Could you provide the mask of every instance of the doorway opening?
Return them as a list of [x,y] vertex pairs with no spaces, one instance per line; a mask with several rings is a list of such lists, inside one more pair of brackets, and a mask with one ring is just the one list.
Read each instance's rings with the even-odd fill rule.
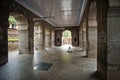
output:
[[18,36],[18,26],[17,25],[18,23],[14,16],[10,15],[9,16],[9,20],[8,18],[9,22],[8,35],[8,51],[14,51],[18,50],[18,45],[19,41]]
[[19,54],[23,54],[28,53],[28,24],[27,20],[24,16],[24,15],[17,13],[10,13],[9,18],[9,24],[12,26],[9,26],[8,33],[8,48],[9,52],[14,51],[18,51]]
[[72,45],[72,40],[71,31],[70,30],[66,30],[62,32],[62,45]]

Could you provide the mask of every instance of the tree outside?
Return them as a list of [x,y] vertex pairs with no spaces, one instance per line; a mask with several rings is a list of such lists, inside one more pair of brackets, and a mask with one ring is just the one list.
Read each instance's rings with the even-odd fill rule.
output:
[[65,30],[62,34],[62,42],[63,46],[65,44],[71,44],[71,39],[72,39],[71,35],[71,31],[67,30]]

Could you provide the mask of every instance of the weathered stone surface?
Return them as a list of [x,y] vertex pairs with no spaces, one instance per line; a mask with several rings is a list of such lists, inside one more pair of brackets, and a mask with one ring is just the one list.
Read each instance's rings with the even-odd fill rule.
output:
[[29,54],[34,54],[34,23],[31,17],[29,17],[28,19],[27,17],[28,23],[28,44]]
[[55,32],[53,28],[51,35],[52,35],[51,44],[53,46],[55,46]]
[[19,53],[22,54],[29,54],[28,51],[29,53],[28,48],[28,31],[26,30],[19,30]]
[[79,34],[77,29],[75,29],[71,30],[72,35],[71,33],[72,37],[72,45],[75,46],[79,46]]
[[117,75],[120,75],[120,34],[119,36],[120,30],[120,26],[119,28],[120,22],[119,23],[120,19],[120,8],[110,8],[108,12],[108,14],[107,18],[108,16],[107,21],[107,33],[108,31],[107,37],[108,45],[107,43],[108,48],[107,46],[108,53],[107,58],[108,61],[107,62],[108,66],[107,69],[108,67],[107,71],[108,75],[107,73],[108,80],[120,80],[120,76]]
[[84,47],[83,44],[83,28],[84,27],[80,26],[79,31],[79,46],[82,51]]
[[109,6],[112,7],[116,7],[120,6],[120,0],[109,0]]
[[[45,46],[47,47],[51,47],[51,29],[49,28],[44,31],[46,31],[45,34]],[[50,27],[50,26],[49,25],[49,27]]]
[[89,40],[88,45],[89,45],[88,50],[88,57],[95,58],[97,57],[97,28],[95,27],[92,28],[91,26],[89,29],[88,27],[88,35],[89,33],[88,38],[88,42]]
[[55,30],[55,46],[61,46],[62,44],[62,30]]
[[39,50],[40,49],[40,45],[41,41],[40,43],[41,39],[40,37],[41,37],[40,33],[41,35],[41,29],[40,22],[36,23],[35,22],[34,31],[34,46],[36,50]]

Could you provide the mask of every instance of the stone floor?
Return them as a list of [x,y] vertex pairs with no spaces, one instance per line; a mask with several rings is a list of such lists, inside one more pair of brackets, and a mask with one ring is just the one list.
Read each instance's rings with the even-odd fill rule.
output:
[[[0,67],[0,80],[99,80],[94,77],[94,73],[96,72],[96,59],[89,58],[85,58],[85,53],[78,48],[76,47],[72,47],[72,52],[68,53],[67,50],[68,46],[64,46],[60,47],[57,47],[47,48],[44,50],[39,50],[41,51],[35,50],[35,54],[33,55],[24,54],[20,55],[19,56],[18,51],[9,52],[9,62],[6,64]],[[35,70],[32,68],[36,65],[40,63],[41,62],[53,63],[53,65],[50,69],[49,71]]]

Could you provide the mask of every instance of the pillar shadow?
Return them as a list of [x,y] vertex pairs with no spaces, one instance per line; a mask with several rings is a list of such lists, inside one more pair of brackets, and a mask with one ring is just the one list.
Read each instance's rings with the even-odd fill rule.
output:
[[100,80],[99,77],[98,72],[96,71],[92,74],[91,78],[96,78],[94,79]]

